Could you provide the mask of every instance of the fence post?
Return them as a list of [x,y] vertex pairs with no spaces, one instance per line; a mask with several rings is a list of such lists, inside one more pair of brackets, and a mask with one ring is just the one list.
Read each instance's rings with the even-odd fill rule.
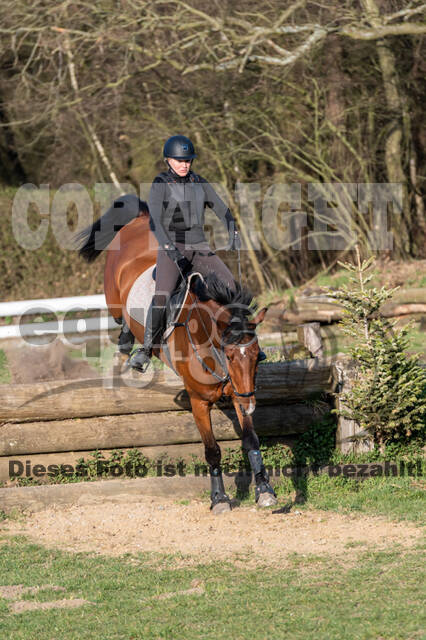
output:
[[309,323],[303,324],[297,327],[297,337],[300,343],[302,343],[314,358],[323,358],[323,348],[322,339],[320,331],[320,323],[318,322]]
[[[371,451],[374,446],[373,440],[371,434],[361,429],[359,425],[355,420],[349,419],[338,414],[338,418],[336,438],[336,447],[343,453],[359,453]],[[351,390],[357,371],[357,363],[353,360],[346,358],[339,358],[334,362],[333,369],[333,375],[337,389],[335,407],[339,412],[346,408],[343,395]]]

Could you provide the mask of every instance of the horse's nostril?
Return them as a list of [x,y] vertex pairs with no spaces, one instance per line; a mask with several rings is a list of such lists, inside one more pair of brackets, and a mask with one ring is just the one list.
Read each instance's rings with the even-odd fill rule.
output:
[[243,405],[240,404],[239,406],[243,416],[246,416],[247,414],[245,408],[244,409]]

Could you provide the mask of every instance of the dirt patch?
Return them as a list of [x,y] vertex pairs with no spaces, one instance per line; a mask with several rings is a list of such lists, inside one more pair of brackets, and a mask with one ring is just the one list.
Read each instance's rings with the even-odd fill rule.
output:
[[30,383],[47,380],[72,379],[98,377],[98,373],[84,360],[75,360],[69,357],[65,346],[59,339],[48,345],[16,347],[10,347],[5,350],[11,376],[11,383]]
[[95,604],[83,599],[64,599],[48,602],[19,601],[12,603],[9,607],[10,612],[16,614],[39,610],[44,610],[56,608],[73,608],[80,607],[86,604]]
[[179,504],[170,499],[142,496],[139,502],[129,505],[106,503],[99,505],[75,506],[66,509],[52,508],[28,516],[21,522],[5,521],[1,529],[10,534],[24,534],[37,543],[76,552],[85,551],[116,556],[126,553],[152,552],[181,554],[182,564],[223,560],[244,561],[245,566],[261,562],[272,565],[285,562],[288,555],[293,553],[323,555],[356,553],[364,545],[378,549],[400,545],[408,548],[417,542],[421,535],[421,529],[409,523],[390,522],[378,517],[345,515],[331,512],[293,510],[288,513],[282,509],[261,511],[254,506],[242,506],[215,518],[204,501],[194,500],[188,504]]
[[174,592],[168,592],[160,594],[149,599],[161,600],[168,599],[172,598],[176,596],[197,595],[203,595],[205,592],[205,587],[204,582],[194,579],[191,583],[191,587],[187,589],[183,590],[179,590]]
[[41,591],[46,590],[65,592],[65,588],[57,585],[46,585],[35,586],[13,585],[8,585],[0,586],[0,597],[13,602],[9,602],[9,611],[13,614],[18,614],[38,610],[45,610],[55,608],[72,608],[79,607],[85,604],[95,604],[83,599],[61,599],[45,602],[30,601],[21,599],[24,594],[36,594]]
[[17,600],[23,595],[28,593],[35,594],[42,590],[65,591],[63,587],[52,585],[31,586],[17,585],[6,585],[4,586],[0,586],[0,597],[7,599],[13,600]]

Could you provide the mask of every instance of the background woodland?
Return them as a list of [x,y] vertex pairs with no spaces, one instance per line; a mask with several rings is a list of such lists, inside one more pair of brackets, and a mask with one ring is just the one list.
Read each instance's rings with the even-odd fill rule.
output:
[[[254,247],[249,228],[242,229],[248,251],[244,252],[245,267],[252,275],[255,288],[297,285],[351,253],[355,244],[349,240],[345,251],[330,251],[318,243],[317,251],[309,251],[307,237],[312,221],[312,205],[305,188],[308,183],[402,183],[404,192],[402,212],[393,207],[389,214],[395,240],[392,257],[399,259],[426,257],[426,220],[424,201],[426,186],[426,132],[423,125],[426,93],[425,4],[398,0],[332,0],[326,3],[308,1],[204,0],[185,2],[178,0],[77,0],[54,3],[44,0],[2,0],[0,11],[0,180],[4,187],[17,187],[24,183],[48,183],[54,188],[73,181],[92,187],[95,182],[149,183],[162,166],[162,141],[176,132],[193,137],[199,154],[194,169],[223,187],[237,216],[248,201],[234,199],[236,183],[260,183],[263,194],[273,183],[302,183],[302,206],[309,216],[300,247],[273,248],[260,221],[261,207],[253,208],[253,225],[259,231],[260,244]],[[340,201],[340,212],[354,227],[363,254],[371,253],[371,213],[363,213],[343,197],[337,186],[334,201]]]

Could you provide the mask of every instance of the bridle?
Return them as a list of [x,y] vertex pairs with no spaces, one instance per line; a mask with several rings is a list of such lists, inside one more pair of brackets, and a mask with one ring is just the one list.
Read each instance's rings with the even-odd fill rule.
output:
[[[224,350],[224,345],[222,341],[220,349],[215,345],[210,336],[199,309],[196,299],[191,306],[185,322],[181,322],[175,323],[175,327],[181,326],[185,328],[189,342],[196,358],[206,372],[211,374],[218,382],[222,384],[222,392],[228,381],[231,385],[235,396],[242,398],[247,398],[255,396],[255,389],[249,392],[241,393],[236,390],[228,369],[227,360]],[[203,359],[199,353],[197,346],[194,342],[189,327],[189,323],[194,309],[197,309],[198,315],[202,324],[211,349],[214,355],[225,373],[225,376],[219,376]],[[235,347],[247,345],[238,343]],[[217,327],[217,321],[213,317],[213,320]],[[229,324],[224,333],[230,326]],[[253,335],[256,333],[253,330]]]

